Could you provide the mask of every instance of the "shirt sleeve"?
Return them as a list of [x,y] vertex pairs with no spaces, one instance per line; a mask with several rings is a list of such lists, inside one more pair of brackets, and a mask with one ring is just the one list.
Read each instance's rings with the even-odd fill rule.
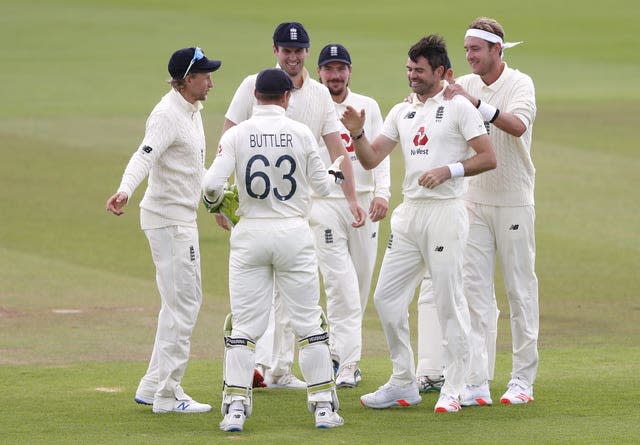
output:
[[[377,197],[383,198],[389,201],[391,195],[390,190],[390,156],[387,156],[378,166],[373,169],[374,183],[374,196]],[[376,101],[372,101],[370,108],[369,115],[367,118],[370,122],[370,139],[372,142],[381,131],[383,126],[382,114],[378,104]]]
[[521,75],[522,76],[516,83],[510,97],[506,111],[515,115],[523,122],[527,129],[531,127],[535,119],[537,108],[536,109],[535,90],[533,82],[529,76]]
[[380,134],[381,134],[394,141],[398,143],[400,142],[400,136],[398,130],[396,117],[400,108],[402,104],[396,104],[391,110],[384,121]]
[[153,113],[147,120],[146,124],[145,135],[139,148],[131,157],[125,170],[118,190],[126,193],[130,199],[135,190],[148,175],[151,169],[160,157],[169,147],[175,141],[177,130],[174,122],[166,113]]
[[334,132],[339,132],[341,128],[339,118],[335,108],[335,105],[328,91],[328,89],[323,87],[323,94],[324,116],[321,137]]
[[460,132],[466,141],[468,141],[483,134],[488,134],[482,117],[480,113],[471,103],[471,102],[461,96],[456,96],[452,101],[456,103],[459,119],[458,123]]
[[256,104],[254,94],[256,75],[252,75],[245,78],[236,91],[225,115],[226,118],[236,124],[238,124],[250,118],[253,112],[253,106]]
[[332,180],[333,176],[329,175],[326,167],[322,161],[319,152],[319,148],[317,143],[310,130],[309,130],[305,136],[305,147],[308,147],[307,154],[307,174],[311,188],[316,193],[321,196],[328,196],[331,191],[331,187],[334,181]]
[[222,191],[226,182],[233,172],[236,164],[235,141],[237,131],[237,127],[232,127],[223,134],[220,141],[216,157],[204,176],[202,186],[203,193],[209,201],[215,202]]

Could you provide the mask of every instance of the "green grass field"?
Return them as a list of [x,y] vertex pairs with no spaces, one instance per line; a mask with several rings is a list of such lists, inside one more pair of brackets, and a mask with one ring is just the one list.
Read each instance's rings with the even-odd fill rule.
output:
[[[640,39],[632,31],[640,19],[640,8],[632,0],[613,0],[605,4],[573,0],[520,3],[502,1],[442,3],[369,1],[279,2],[202,0],[179,3],[162,0],[64,1],[0,1],[0,86],[0,383],[0,444],[89,443],[488,443],[639,443],[640,299],[640,174],[636,134],[640,105]],[[118,185],[123,168],[142,138],[146,116],[167,88],[166,61],[173,50],[199,44],[209,56],[224,60],[203,111],[211,161],[228,103],[243,76],[273,65],[271,35],[277,23],[292,20],[304,22],[313,44],[307,65],[314,74],[318,51],[324,44],[337,41],[348,46],[354,59],[352,89],[377,98],[384,114],[408,92],[404,66],[408,47],[425,34],[436,32],[446,37],[456,74],[468,73],[461,39],[467,24],[478,15],[494,16],[505,26],[507,39],[527,42],[507,52],[507,63],[533,76],[539,104],[532,151],[537,169],[537,235],[541,309],[540,368],[533,405],[466,410],[455,416],[435,416],[432,411],[436,396],[428,395],[419,406],[404,410],[365,410],[358,405],[358,396],[384,383],[391,371],[385,343],[373,304],[366,313],[362,387],[339,392],[346,426],[334,431],[316,431],[300,391],[256,391],[254,413],[242,434],[224,434],[218,430],[222,355],[221,325],[228,310],[227,277],[228,235],[203,211],[199,219],[205,299],[192,343],[192,358],[184,383],[189,394],[214,406],[212,414],[156,416],[131,401],[138,381],[145,369],[153,340],[159,302],[149,250],[138,223],[139,188],[123,217],[116,218],[104,212],[104,203]],[[503,287],[496,288],[503,312],[493,396],[498,399],[510,375],[510,339]],[[400,201],[401,158],[394,154],[393,203]],[[383,240],[389,232],[386,220],[381,229]]]

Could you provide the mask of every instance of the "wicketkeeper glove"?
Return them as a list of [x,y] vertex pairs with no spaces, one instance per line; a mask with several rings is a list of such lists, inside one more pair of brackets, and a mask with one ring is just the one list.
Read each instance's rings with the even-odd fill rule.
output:
[[340,165],[344,158],[344,155],[340,155],[333,163],[328,169],[328,173],[334,176],[335,178],[335,183],[337,184],[341,184],[344,180],[345,179],[343,174],[341,170],[340,169]]
[[240,218],[235,214],[239,206],[239,201],[237,187],[235,184],[231,185],[226,184],[223,190],[214,202],[210,201],[203,194],[203,200],[206,208],[209,213],[216,213],[222,215],[233,225],[237,224]]

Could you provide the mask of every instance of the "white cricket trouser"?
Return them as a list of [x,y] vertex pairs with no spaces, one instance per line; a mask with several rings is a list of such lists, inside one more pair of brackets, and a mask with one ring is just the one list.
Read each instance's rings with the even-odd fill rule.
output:
[[198,231],[197,227],[171,226],[163,228],[145,230],[156,269],[156,280],[161,299],[161,308],[159,314],[155,341],[147,372],[140,382],[137,392],[143,394],[155,393],[153,407],[171,409],[176,399],[184,399],[184,393],[180,385],[189,359],[191,335],[197,319],[202,300],[201,275]]
[[[319,281],[316,256],[311,232],[307,222],[304,218],[264,219],[242,218],[231,233],[229,267],[229,286],[232,317],[232,337],[248,339],[255,342],[266,331],[275,286],[281,299],[284,312],[288,315],[295,336],[300,339],[325,333],[322,326],[322,311],[319,305]],[[316,343],[301,350],[299,354],[300,368],[309,386],[332,381],[332,370],[327,343]],[[225,381],[228,386],[250,387],[253,373],[254,354],[247,348],[230,348],[225,355]],[[325,391],[326,401],[331,401],[331,392]]]
[[[314,236],[320,271],[322,275],[326,298],[330,338],[331,357],[342,365],[359,362],[361,358],[362,344],[362,317],[368,298],[377,252],[377,240],[378,224],[367,218],[364,226],[355,229],[351,225],[353,218],[347,200],[343,198],[337,199],[314,199],[310,219],[310,223]],[[370,192],[358,195],[360,205],[364,208],[368,209],[373,196]]]
[[255,363],[269,369],[273,376],[280,376],[285,374],[291,370],[293,364],[296,340],[290,322],[289,317],[282,304],[282,301],[276,289],[274,293],[267,328],[261,338],[256,342],[255,355]]
[[452,199],[448,200],[406,200],[394,210],[391,220],[392,235],[383,260],[374,296],[374,302],[380,317],[389,348],[393,371],[389,382],[395,385],[404,386],[415,381],[415,367],[408,322],[408,309],[417,286],[424,276],[425,269],[429,270],[432,277],[433,291],[444,342],[444,371],[445,383],[442,391],[455,397],[461,392],[468,369],[469,346],[468,341],[468,314],[460,310],[464,305],[462,278],[463,252],[468,232],[468,219],[463,200]]
[[535,210],[533,206],[511,207],[499,207],[467,202],[470,221],[469,239],[465,255],[464,271],[465,293],[469,307],[471,323],[471,359],[468,383],[480,384],[493,378],[498,310],[494,290],[495,257],[497,253],[502,268],[509,305],[513,356],[512,377],[517,377],[531,385],[535,382],[538,364],[538,354],[537,343],[539,327],[538,282],[535,272]]
[[418,362],[416,370],[416,376],[426,376],[435,377],[443,375],[444,363],[444,345],[442,339],[442,333],[438,316],[436,301],[433,291],[430,272],[427,271],[424,278],[421,283],[417,306],[418,310]]

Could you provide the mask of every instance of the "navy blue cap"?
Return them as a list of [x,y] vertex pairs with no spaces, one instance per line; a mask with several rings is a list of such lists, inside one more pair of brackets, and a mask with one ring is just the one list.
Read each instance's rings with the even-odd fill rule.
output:
[[319,55],[318,62],[318,66],[322,66],[328,63],[333,62],[340,62],[351,66],[351,60],[350,55],[346,48],[342,45],[336,43],[332,43],[325,46],[321,51]]
[[258,93],[275,95],[284,93],[284,92],[292,90],[294,87],[293,83],[289,75],[281,69],[273,68],[269,68],[261,71],[258,75],[256,81],[255,89]]
[[286,22],[281,24],[274,30],[273,39],[274,45],[285,47],[308,48],[310,47],[310,41],[309,36],[303,25],[297,22]]
[[185,77],[187,73],[212,72],[220,68],[222,62],[219,60],[214,60],[208,59],[200,48],[196,47],[192,47],[188,48],[183,48],[174,52],[171,57],[168,63],[168,73],[175,79],[181,79]]

